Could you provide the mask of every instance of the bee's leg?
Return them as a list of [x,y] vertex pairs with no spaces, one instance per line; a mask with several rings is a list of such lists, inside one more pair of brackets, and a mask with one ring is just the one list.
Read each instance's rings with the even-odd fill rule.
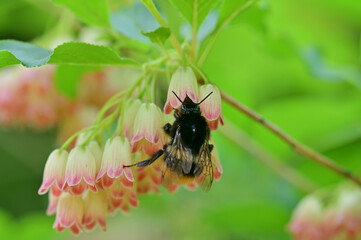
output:
[[170,135],[170,133],[172,125],[169,123],[167,123],[167,124],[163,126],[163,130],[164,130],[166,134]]
[[143,167],[147,166],[151,164],[155,161],[161,156],[163,155],[164,151],[165,150],[161,149],[159,150],[154,154],[153,154],[151,158],[131,165],[127,165],[123,167],[131,167],[135,166],[139,167]]
[[214,147],[214,145],[213,144],[209,144],[209,146],[208,144],[209,152],[213,152],[212,151]]
[[180,118],[179,111],[180,110],[176,109],[174,111],[174,116],[177,120],[178,119]]

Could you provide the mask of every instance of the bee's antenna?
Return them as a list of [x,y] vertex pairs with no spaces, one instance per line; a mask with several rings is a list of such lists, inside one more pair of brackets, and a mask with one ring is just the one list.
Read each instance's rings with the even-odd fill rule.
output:
[[173,93],[182,104],[183,104],[183,102],[177,95],[174,91],[172,91]]
[[214,91],[211,92],[198,103],[196,104],[199,105],[209,97],[213,92]]

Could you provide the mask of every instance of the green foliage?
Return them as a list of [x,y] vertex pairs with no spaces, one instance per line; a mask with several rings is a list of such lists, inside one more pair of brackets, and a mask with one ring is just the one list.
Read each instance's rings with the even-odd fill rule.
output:
[[173,5],[182,15],[191,25],[197,28],[200,26],[207,16],[211,9],[215,8],[220,2],[219,0],[210,1],[206,0],[170,0]]
[[154,43],[164,44],[164,42],[168,39],[170,35],[170,31],[169,28],[160,27],[154,31],[150,32],[143,32],[142,34],[146,36]]
[[44,65],[46,63],[62,65],[95,65],[99,66],[118,65],[123,65],[136,64],[136,62],[126,58],[121,58],[115,51],[108,47],[88,44],[87,43],[73,42],[66,43],[57,47],[53,52],[28,43],[21,42],[13,40],[0,40],[0,67],[21,63],[23,65],[27,67],[32,67]]
[[31,44],[17,41],[13,40],[0,40],[0,68],[9,65],[18,64],[20,63],[27,67],[33,67],[43,65],[48,62],[49,58],[52,53],[51,51],[41,48]]
[[93,65],[102,66],[117,65],[136,64],[136,62],[129,59],[120,57],[115,51],[108,47],[77,42],[68,42],[70,43],[65,43],[55,48],[54,52],[49,61],[49,63],[53,64],[64,65]]
[[146,8],[146,7],[139,3],[137,3],[130,7],[123,8],[111,14],[111,22],[114,29],[118,32],[125,36],[142,42],[149,43],[149,39],[142,34],[142,32],[151,32],[156,30],[160,26],[151,14]]
[[107,28],[110,27],[109,10],[107,0],[53,0],[57,3],[61,4],[65,6],[75,13],[81,20],[88,24]]

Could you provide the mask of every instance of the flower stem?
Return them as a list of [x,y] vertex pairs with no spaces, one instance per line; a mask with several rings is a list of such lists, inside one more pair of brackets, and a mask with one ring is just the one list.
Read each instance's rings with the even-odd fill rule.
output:
[[96,127],[94,124],[93,126],[86,128],[83,129],[75,133],[70,137],[67,140],[61,147],[60,149],[63,150],[65,150],[68,146],[70,143],[74,141],[76,137],[82,133],[87,132],[95,128]]
[[294,139],[288,135],[272,123],[265,120],[264,118],[254,111],[243,105],[228,95],[221,91],[221,95],[223,100],[227,102],[235,108],[259,123],[268,129],[293,148],[297,152],[310,159],[326,167],[344,177],[354,182],[361,187],[361,180],[356,177],[350,172],[344,169],[329,158],[313,150],[309,147]]
[[253,141],[246,133],[242,131],[230,122],[228,120],[226,125],[219,130],[225,136],[231,140],[257,159],[284,179],[301,190],[307,193],[313,192],[318,189],[317,185],[295,170],[289,166],[285,164],[279,159],[260,145]]

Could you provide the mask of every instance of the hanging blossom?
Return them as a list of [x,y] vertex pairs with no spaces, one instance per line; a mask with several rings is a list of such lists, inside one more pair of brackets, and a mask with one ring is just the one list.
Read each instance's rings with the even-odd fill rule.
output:
[[[113,135],[104,140],[98,126],[86,132],[79,134],[75,142],[73,141],[66,146],[70,148],[67,152],[66,147],[55,150],[51,153],[45,165],[43,181],[39,190],[39,194],[49,193],[49,202],[47,210],[48,215],[56,214],[54,227],[58,232],[68,228],[75,234],[80,233],[84,228],[89,230],[99,225],[102,230],[106,230],[106,219],[109,214],[114,214],[119,210],[123,212],[128,212],[139,205],[138,194],[161,193],[160,187],[162,183],[162,171],[164,163],[163,155],[149,166],[133,168],[127,167],[133,164],[151,158],[153,154],[168,144],[169,138],[162,127],[167,123],[173,123],[175,119],[172,115],[164,114],[158,106],[150,102],[143,102],[139,99],[124,99],[120,113],[120,117],[117,129]],[[171,113],[173,109],[180,109],[181,103],[171,91],[175,91],[182,101],[188,96],[196,103],[206,94],[213,92],[209,100],[201,104],[201,110],[211,129],[216,129],[219,121],[223,124],[219,90],[213,85],[208,85],[199,89],[193,71],[187,67],[181,67],[173,74],[168,93],[168,98],[164,107],[164,113]],[[214,180],[220,180],[223,171],[215,144],[211,137],[210,142],[213,146],[211,161]],[[191,190],[197,189],[198,183],[194,180],[189,179],[167,186],[169,192],[174,193],[181,185]]]
[[0,124],[5,127],[18,126],[22,126],[31,127],[37,129],[46,129],[52,127],[58,122],[61,117],[61,107],[68,107],[68,103],[65,98],[59,95],[56,91],[53,85],[54,79],[54,68],[50,66],[47,66],[40,69],[38,68],[31,68],[27,69],[21,68],[11,68],[1,72],[0,81]]
[[299,204],[293,213],[292,218],[289,224],[289,229],[295,239],[303,240],[310,239],[310,240],[317,239],[326,240],[357,239],[361,237],[361,193],[359,189],[352,188],[341,186],[339,191],[329,192],[326,191],[326,196],[322,197],[327,200],[321,200],[319,197],[312,195],[305,197]]
[[295,238],[301,240],[320,240],[325,239],[326,235],[323,226],[324,214],[323,216],[324,211],[322,203],[320,199],[313,196],[309,196],[302,200],[295,210],[292,216],[292,219],[289,225],[289,229]]
[[223,126],[224,122],[222,112],[221,101],[221,97],[219,89],[215,85],[209,84],[200,87],[199,91],[199,95],[201,100],[205,98],[208,94],[212,92],[212,94],[201,104],[200,105],[201,110],[207,120],[209,126],[212,130],[216,130],[218,127],[218,122],[220,122]]

